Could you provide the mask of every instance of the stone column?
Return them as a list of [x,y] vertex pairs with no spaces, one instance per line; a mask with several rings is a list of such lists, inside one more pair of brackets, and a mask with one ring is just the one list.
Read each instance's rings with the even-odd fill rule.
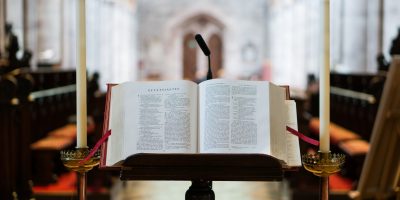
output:
[[38,40],[36,53],[40,54],[39,56],[40,62],[43,62],[47,64],[51,64],[60,63],[61,59],[60,52],[61,30],[61,26],[60,22],[61,18],[61,0],[39,0],[37,4],[37,22],[39,25],[37,31],[38,36],[37,39]]
[[400,21],[398,20],[400,16],[400,4],[398,0],[384,0],[383,5],[384,5],[383,28],[383,52],[384,52],[387,59],[391,59],[389,53],[392,44],[392,40],[397,36],[398,30],[400,27]]
[[26,0],[24,3],[24,48],[31,50],[33,54],[32,53],[31,65],[31,69],[37,69],[38,51],[38,47],[37,49],[38,43],[38,28],[37,15],[38,17],[37,9],[39,2],[39,1]]
[[378,22],[378,51],[379,53],[383,53],[384,52],[383,47],[383,37],[384,19],[384,0],[379,0],[378,17],[379,15]]
[[377,71],[377,63],[376,59],[379,51],[379,29],[380,25],[379,14],[379,8],[380,0],[368,0],[367,3],[367,8],[366,35],[367,43],[366,62],[367,60],[366,67],[366,71],[371,72],[373,73]]
[[367,43],[369,42],[367,39],[367,11],[368,5],[365,0],[353,0],[351,1],[344,1],[344,31],[342,43],[343,43],[343,66],[339,71],[354,72],[362,72],[366,70],[367,66]]
[[6,15],[5,8],[5,0],[0,0],[0,33],[0,57],[1,57],[5,56],[3,55],[5,51],[5,13]]

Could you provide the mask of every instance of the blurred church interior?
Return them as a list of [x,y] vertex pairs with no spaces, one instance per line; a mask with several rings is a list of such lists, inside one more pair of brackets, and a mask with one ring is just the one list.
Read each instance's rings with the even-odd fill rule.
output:
[[[318,89],[319,71],[324,63],[323,0],[204,0],[200,1],[180,0],[86,0],[88,127],[88,142],[91,147],[102,136],[103,116],[107,83],[121,83],[126,81],[165,80],[187,79],[199,82],[205,78],[208,66],[207,59],[198,47],[194,38],[194,34],[201,33],[212,52],[211,66],[215,77],[228,79],[265,80],[281,85],[289,85],[291,98],[296,100],[299,131],[318,140]],[[76,99],[75,74],[77,63],[77,0],[0,0],[0,199],[50,199],[57,200],[77,199],[76,192],[77,176],[65,168],[61,162],[59,151],[76,147]],[[346,162],[341,172],[330,177],[330,193],[332,199],[351,199],[359,184],[365,159],[369,151],[374,126],[388,71],[394,67],[393,58],[400,53],[400,2],[396,0],[331,0],[331,18],[330,23],[331,43],[331,150],[346,155]],[[96,168],[88,173],[88,199],[133,199],[141,200],[182,199],[191,182],[181,181],[120,181],[118,172],[100,170]],[[318,189],[319,179],[303,169],[285,173],[283,182],[214,182],[213,186],[217,199],[318,199]],[[397,164],[397,182],[391,192],[381,199],[400,199],[399,166]],[[301,153],[316,152],[317,148],[300,141]]]

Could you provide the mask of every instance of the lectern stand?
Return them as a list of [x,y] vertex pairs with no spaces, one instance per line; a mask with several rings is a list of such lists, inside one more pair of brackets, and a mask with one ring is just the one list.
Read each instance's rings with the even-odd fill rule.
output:
[[215,196],[212,187],[212,181],[281,181],[283,177],[283,171],[292,169],[284,168],[281,162],[275,158],[267,155],[259,154],[152,154],[140,153],[128,157],[122,164],[120,176],[121,180],[191,180],[192,184],[186,193],[185,200],[214,200]]
[[[120,170],[120,180],[191,180],[192,184],[186,193],[186,200],[214,200],[215,196],[212,190],[212,181],[282,181],[284,171],[292,171],[298,168],[288,168],[279,160],[273,157],[262,154],[168,154],[155,154],[143,153],[135,154],[125,159],[121,165],[110,167],[105,166],[107,143],[102,145],[102,157],[100,163],[100,168],[109,169]],[[103,133],[104,136],[108,130],[111,93],[111,89],[114,84],[109,84],[106,97]],[[287,99],[289,99],[289,91],[287,87]]]

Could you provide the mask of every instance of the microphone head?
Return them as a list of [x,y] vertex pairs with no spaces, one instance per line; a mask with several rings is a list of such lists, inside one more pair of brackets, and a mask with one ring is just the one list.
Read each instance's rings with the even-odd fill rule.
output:
[[202,50],[205,55],[208,56],[210,55],[210,51],[207,45],[200,34],[196,34],[195,37],[195,38],[198,44]]

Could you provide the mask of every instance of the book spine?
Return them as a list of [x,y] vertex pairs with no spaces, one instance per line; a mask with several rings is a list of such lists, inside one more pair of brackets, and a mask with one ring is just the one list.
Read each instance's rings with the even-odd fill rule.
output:
[[[107,132],[109,129],[109,116],[110,108],[111,92],[111,88],[118,84],[107,84],[107,90],[105,102],[104,117],[102,135],[104,136]],[[101,148],[101,157],[99,167],[102,168],[106,168],[107,147],[107,142],[104,142]]]

